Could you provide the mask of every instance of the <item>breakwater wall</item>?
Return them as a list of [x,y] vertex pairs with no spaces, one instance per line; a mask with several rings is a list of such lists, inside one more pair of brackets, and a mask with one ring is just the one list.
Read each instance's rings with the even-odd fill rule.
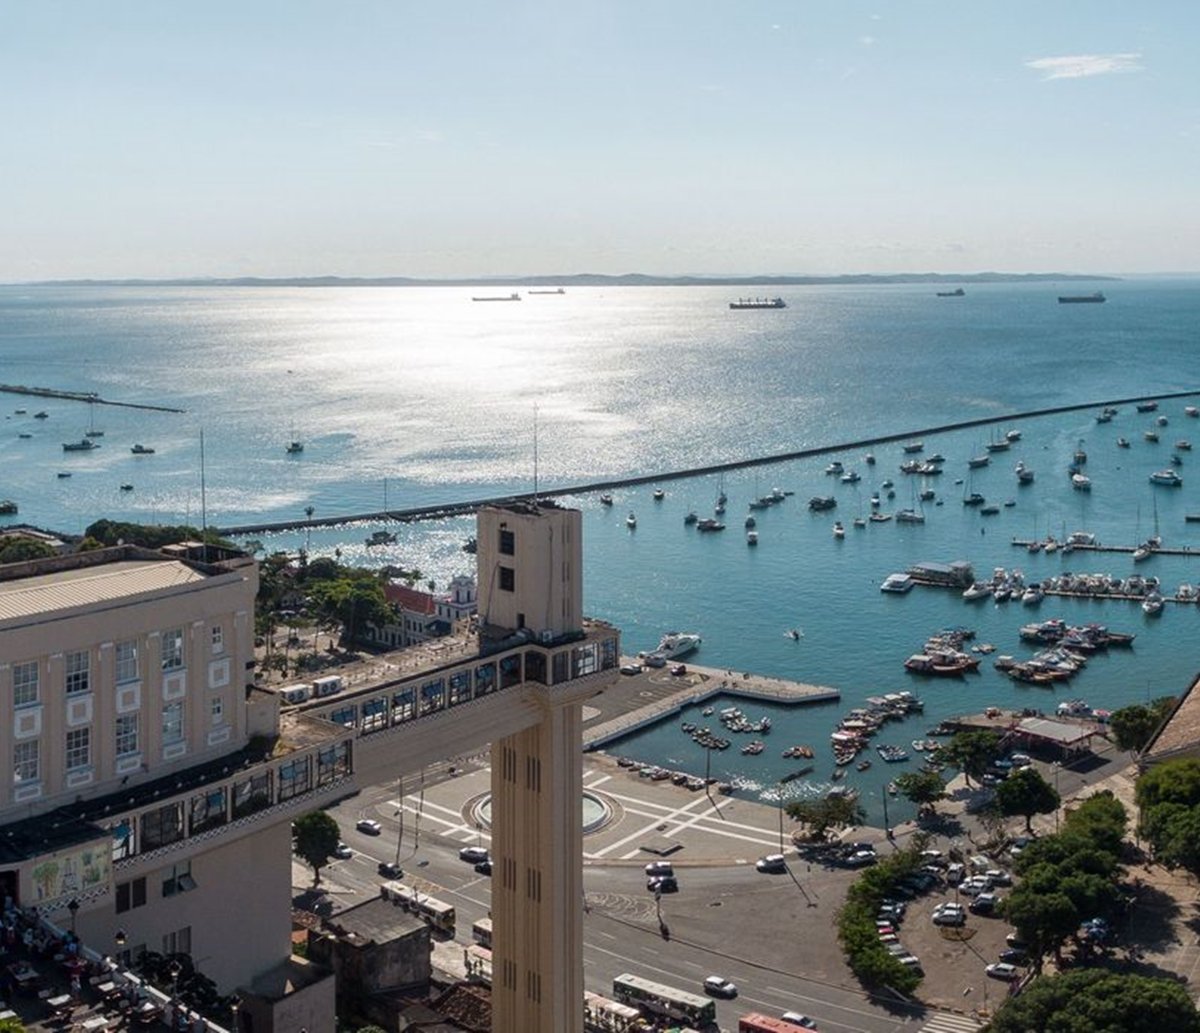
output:
[[183,409],[148,403],[125,402],[106,399],[93,392],[83,392],[32,386],[0,384],[0,392],[29,396],[81,402],[118,407],[173,413],[185,413]]
[[486,506],[540,498],[551,499],[580,494],[591,494],[624,488],[720,474],[897,442],[903,442],[926,436],[1027,419],[1144,402],[1193,397],[1200,393],[1199,388],[1186,391],[1088,402],[978,418],[758,457],[751,457],[687,469],[624,477],[530,492],[418,507],[353,514],[346,514],[222,527],[216,529],[220,535],[232,536],[336,526],[361,522],[408,522],[470,515]]

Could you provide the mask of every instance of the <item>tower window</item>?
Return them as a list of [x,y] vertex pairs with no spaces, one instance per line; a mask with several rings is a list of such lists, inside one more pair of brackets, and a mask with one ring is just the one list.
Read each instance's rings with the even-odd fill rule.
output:
[[504,566],[500,566],[499,571],[499,587],[501,590],[511,592],[515,591],[515,572],[513,568]]
[[506,555],[515,555],[515,540],[514,531],[502,529],[499,532],[499,553]]

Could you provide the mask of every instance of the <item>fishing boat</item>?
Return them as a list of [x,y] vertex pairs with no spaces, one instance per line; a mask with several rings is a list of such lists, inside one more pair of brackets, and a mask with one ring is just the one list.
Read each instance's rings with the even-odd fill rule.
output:
[[372,547],[393,544],[396,542],[396,534],[385,530],[374,531],[363,543],[368,547]]
[[631,511],[627,516],[625,523],[628,528],[635,529],[637,525],[637,520],[636,515]]
[[134,490],[134,485],[131,483],[122,483],[119,487],[120,491],[125,492],[130,492]]
[[684,518],[684,524],[689,526],[697,523],[699,518],[697,514],[693,511],[690,511]]
[[968,461],[968,467],[973,469],[988,466],[991,457],[985,454],[972,457]]
[[131,448],[131,453],[137,455],[142,455],[155,454],[155,448],[145,446],[139,443],[135,443]]
[[1116,444],[1121,448],[1130,448],[1131,444],[1126,438],[1122,437],[1118,437]]
[[18,504],[12,500],[0,500],[0,515],[14,515],[18,513]]
[[758,545],[758,532],[753,529],[746,531],[746,539],[747,545],[753,547]]
[[101,447],[92,440],[87,437],[75,442],[63,443],[62,447],[65,452],[88,451]]
[[1107,299],[1102,292],[1097,291],[1091,294],[1058,296],[1058,304],[1104,303]]
[[922,452],[924,448],[923,441],[915,440],[907,443],[902,446],[904,454],[913,454]]
[[304,450],[304,446],[302,442],[298,440],[291,440],[287,445],[285,449],[285,453],[291,455],[302,453]]
[[1149,475],[1149,480],[1151,484],[1175,487],[1182,487],[1182,479],[1174,469],[1166,468],[1166,469],[1155,471]]
[[833,533],[834,537],[839,539],[844,538],[845,530],[841,521],[835,521],[833,528]]
[[599,500],[600,504],[604,506],[613,506],[613,498],[611,494],[606,493],[600,495]]

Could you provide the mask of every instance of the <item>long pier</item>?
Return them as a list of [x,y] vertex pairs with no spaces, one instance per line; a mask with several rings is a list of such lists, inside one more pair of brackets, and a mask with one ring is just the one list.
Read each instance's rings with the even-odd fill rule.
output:
[[1200,393],[1200,387],[1191,390],[1072,404],[1003,415],[984,417],[764,456],[745,458],[693,468],[591,482],[545,490],[403,509],[260,523],[217,528],[217,534],[231,536],[297,530],[362,522],[408,522],[470,515],[488,505],[602,492],[623,488],[722,474],[896,442],[903,442],[924,436],[992,425],[999,423],[1143,402],[1193,397]]
[[180,414],[187,411],[183,409],[148,403],[126,402],[106,399],[94,392],[83,392],[32,386],[0,384],[0,392],[45,398],[84,402],[95,404]]

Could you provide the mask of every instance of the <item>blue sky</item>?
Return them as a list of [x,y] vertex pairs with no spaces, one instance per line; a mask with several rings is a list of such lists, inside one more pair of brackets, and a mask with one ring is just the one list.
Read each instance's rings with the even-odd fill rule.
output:
[[1016,271],[1156,272],[1200,269],[1200,74],[1200,4],[1193,2],[923,2],[648,0],[488,2],[225,2],[1,0],[0,22],[0,281],[77,277],[310,274],[448,276],[635,271],[664,274]]

